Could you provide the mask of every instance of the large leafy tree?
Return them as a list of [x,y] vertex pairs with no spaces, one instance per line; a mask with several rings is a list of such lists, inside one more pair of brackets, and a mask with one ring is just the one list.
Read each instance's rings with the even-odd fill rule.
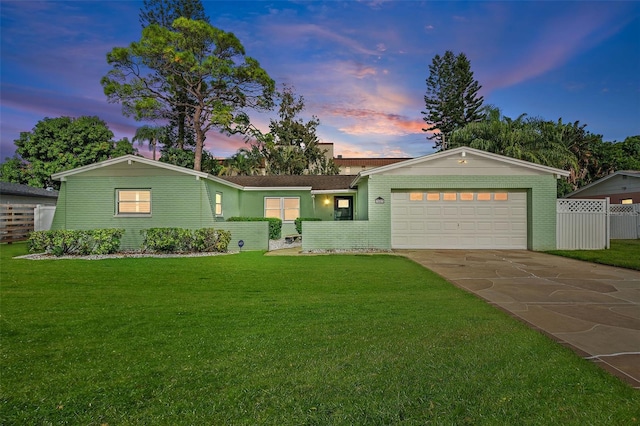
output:
[[209,19],[205,12],[203,4],[200,0],[143,0],[143,7],[140,11],[139,18],[141,24],[143,28],[149,25],[156,24],[166,28],[171,29],[173,22],[178,18],[183,17],[188,19],[204,21],[209,23]]
[[96,117],[83,116],[78,118],[63,117],[55,118],[46,118],[38,122],[31,132],[21,132],[19,139],[15,140],[16,152],[14,157],[6,161],[2,166],[0,180],[26,184],[36,187],[58,187],[59,183],[51,179],[51,174],[127,154],[135,154],[135,150],[126,138],[117,142],[113,141],[113,134],[104,121]]
[[269,133],[263,134],[254,127],[249,139],[250,149],[242,152],[236,159],[244,163],[256,163],[258,156],[262,158],[267,174],[274,175],[330,174],[337,174],[339,169],[331,159],[326,158],[325,151],[321,150],[316,132],[321,120],[314,116],[306,122],[300,115],[305,109],[304,97],[296,95],[291,87],[285,86],[278,96],[280,102],[278,112],[278,119],[270,120]]
[[[246,120],[246,109],[268,109],[272,107],[272,97],[276,84],[254,58],[245,55],[244,47],[234,35],[214,27],[205,22],[179,18],[174,21],[172,30],[153,24],[143,29],[141,41],[131,43],[129,47],[117,47],[107,54],[107,62],[113,67],[101,81],[105,93],[111,102],[121,103],[124,114],[139,119],[156,119],[165,120],[177,117],[175,112],[183,108],[190,113],[186,120],[195,133],[194,170],[201,170],[204,141],[209,130],[232,131],[239,117]],[[184,98],[174,96],[176,86],[183,88],[188,95]]]
[[432,132],[426,139],[435,140],[435,147],[444,150],[448,147],[448,138],[454,130],[464,127],[468,123],[479,121],[483,118],[482,111],[483,97],[478,94],[481,87],[474,78],[470,63],[464,52],[456,55],[451,51],[447,51],[443,56],[435,55],[429,68],[430,74],[426,81],[427,89],[424,97],[425,107],[423,120],[428,124],[422,131]]
[[[139,19],[143,28],[153,24],[172,30],[174,21],[181,17],[193,20],[199,20],[209,23],[209,19],[204,10],[204,6],[200,0],[144,0],[143,7],[140,11]],[[174,153],[174,148],[180,149],[195,146],[195,135],[192,129],[187,124],[187,117],[194,112],[185,107],[185,100],[188,96],[188,92],[180,86],[181,80],[175,80],[174,96],[183,102],[176,102],[173,114],[165,128],[165,138],[162,144],[166,158],[172,157]]]

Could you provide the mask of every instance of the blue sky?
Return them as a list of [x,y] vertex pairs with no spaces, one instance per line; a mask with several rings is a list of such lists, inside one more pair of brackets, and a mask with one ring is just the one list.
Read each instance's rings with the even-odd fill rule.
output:
[[[279,86],[286,82],[305,98],[307,118],[315,114],[322,122],[317,132],[322,142],[334,142],[336,153],[348,157],[415,157],[433,152],[433,143],[426,140],[422,115],[428,68],[434,55],[450,50],[467,54],[486,103],[499,107],[507,117],[516,117],[523,113],[548,119],[587,124],[587,129],[611,141],[640,134],[640,2],[434,2],[373,0],[337,2],[295,1],[204,1],[206,12],[214,26],[237,34],[249,55],[257,59]],[[140,39],[141,29],[138,16],[142,1],[1,1],[1,22],[0,153],[2,160],[14,153],[13,141],[45,117],[95,115],[106,121],[116,138],[131,137],[142,123],[123,116],[119,104],[108,104],[99,82],[107,72],[106,53],[116,46],[125,46]],[[207,136],[206,148],[217,157],[231,156],[244,142],[215,133]],[[257,126],[264,129],[275,113],[251,115]],[[139,152],[149,155],[145,146]]]

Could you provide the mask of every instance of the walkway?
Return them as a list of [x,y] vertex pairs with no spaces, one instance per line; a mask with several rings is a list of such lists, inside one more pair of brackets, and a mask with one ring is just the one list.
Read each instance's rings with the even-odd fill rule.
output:
[[403,255],[432,270],[456,285],[475,294],[574,350],[581,356],[593,360],[608,371],[640,390],[640,272],[574,260],[531,251],[470,250],[397,250],[397,254]]

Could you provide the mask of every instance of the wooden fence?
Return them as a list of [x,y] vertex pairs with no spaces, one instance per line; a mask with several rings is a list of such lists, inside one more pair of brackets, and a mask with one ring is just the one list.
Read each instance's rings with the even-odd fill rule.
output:
[[19,204],[0,204],[0,242],[5,242],[9,243],[27,240],[31,232],[34,231],[34,211],[35,205]]

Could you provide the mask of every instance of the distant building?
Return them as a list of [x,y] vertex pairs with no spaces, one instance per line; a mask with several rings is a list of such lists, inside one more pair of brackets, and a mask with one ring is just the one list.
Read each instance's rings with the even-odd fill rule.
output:
[[320,143],[319,146],[320,150],[325,150],[325,155],[330,159],[332,158],[336,165],[339,167],[341,175],[356,175],[360,172],[378,167],[389,165],[412,159],[408,157],[402,158],[383,158],[379,157],[363,158],[343,158],[342,155],[335,156],[334,152],[333,143]]
[[566,198],[572,198],[601,199],[609,197],[612,204],[636,204],[640,203],[640,171],[618,171],[611,174],[581,188],[571,193],[567,194]]

